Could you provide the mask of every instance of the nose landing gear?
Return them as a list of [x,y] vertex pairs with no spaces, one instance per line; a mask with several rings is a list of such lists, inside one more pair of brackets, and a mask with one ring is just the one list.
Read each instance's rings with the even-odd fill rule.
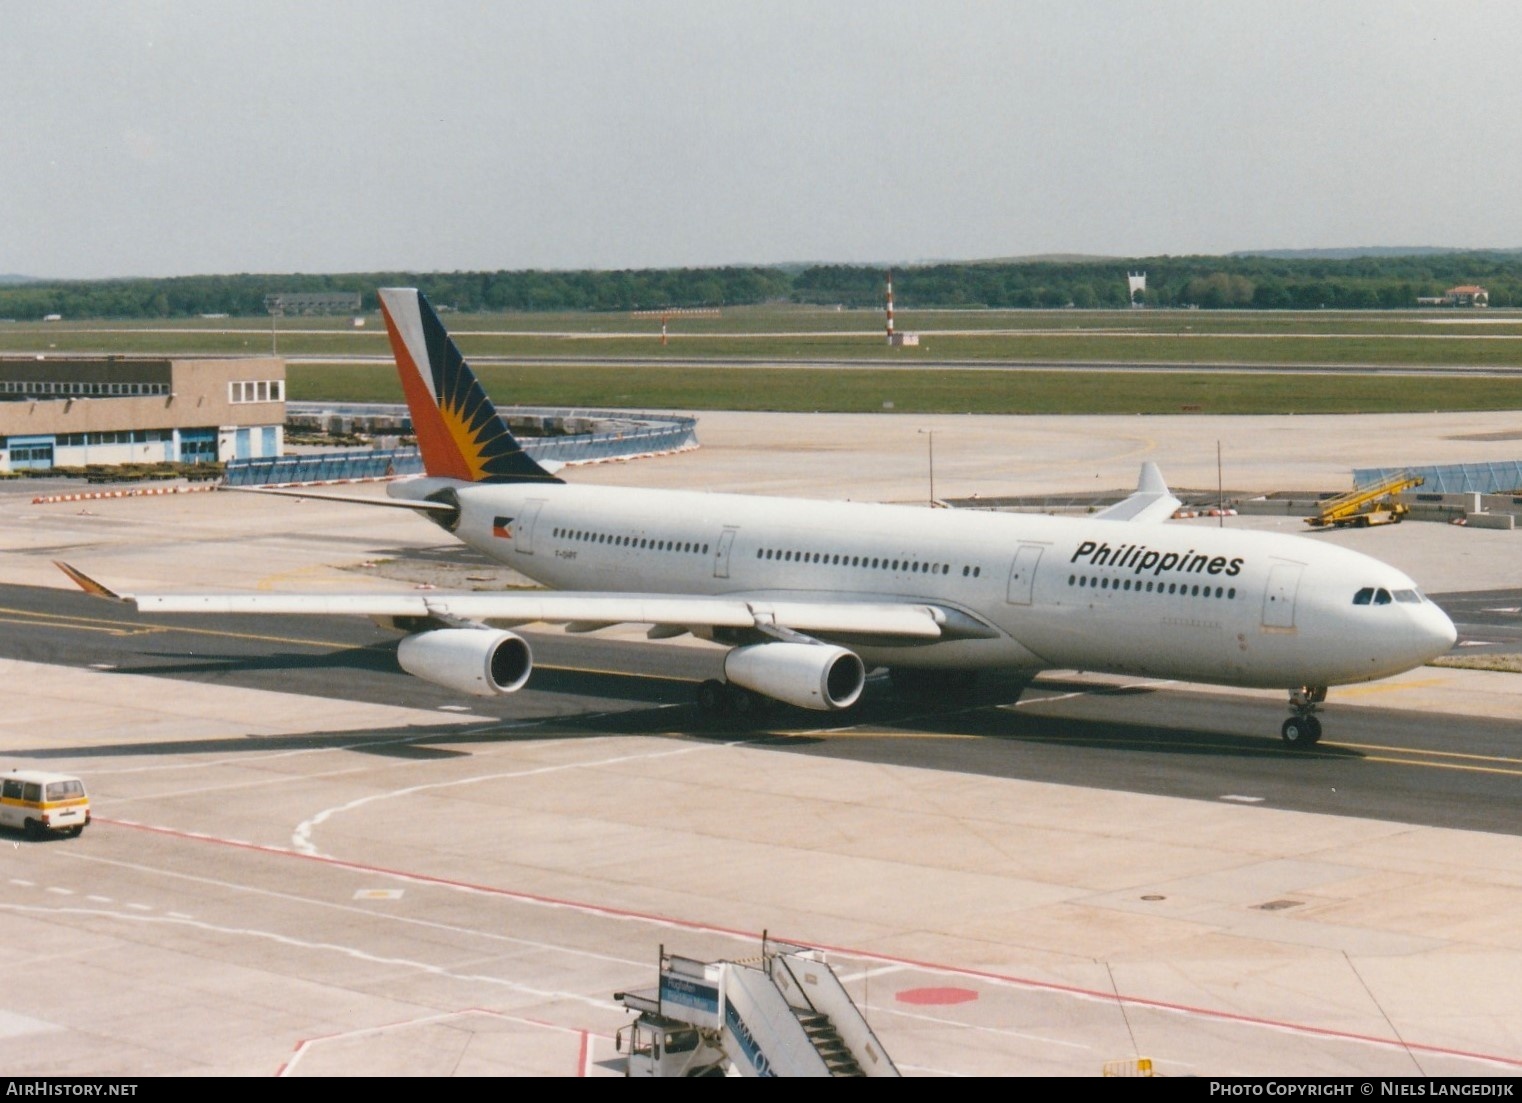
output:
[[1322,733],[1320,720],[1315,714],[1326,697],[1327,688],[1302,686],[1290,692],[1289,707],[1293,715],[1282,724],[1281,733],[1284,744],[1295,749],[1304,749],[1312,746],[1319,741]]

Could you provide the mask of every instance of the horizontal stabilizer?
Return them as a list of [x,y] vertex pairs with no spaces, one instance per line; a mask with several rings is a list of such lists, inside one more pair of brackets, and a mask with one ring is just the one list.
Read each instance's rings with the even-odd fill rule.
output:
[[407,509],[420,513],[453,514],[458,513],[458,506],[439,501],[387,498],[370,496],[316,493],[294,488],[254,487],[235,487],[223,486],[223,490],[238,492],[372,506]]

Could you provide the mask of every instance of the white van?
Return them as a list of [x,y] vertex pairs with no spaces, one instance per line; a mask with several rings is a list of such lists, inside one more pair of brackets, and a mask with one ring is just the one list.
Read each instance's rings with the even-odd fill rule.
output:
[[23,830],[29,838],[38,839],[50,832],[65,833],[72,836],[79,836],[91,818],[89,801],[82,780],[70,775],[32,770],[15,769],[0,776],[0,826]]

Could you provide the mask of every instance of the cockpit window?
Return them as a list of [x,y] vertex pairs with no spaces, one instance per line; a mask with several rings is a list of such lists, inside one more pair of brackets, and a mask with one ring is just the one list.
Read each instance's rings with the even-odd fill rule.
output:
[[1353,605],[1367,605],[1371,603],[1374,592],[1373,588],[1369,587],[1365,587],[1357,591],[1353,600]]
[[1378,605],[1383,605],[1390,604],[1392,599],[1389,591],[1380,587],[1375,591],[1373,604]]
[[1393,595],[1396,602],[1401,603],[1421,603],[1423,599],[1419,592],[1413,589],[1394,590]]
[[[1365,587],[1357,591],[1353,599],[1353,605],[1389,605],[1392,601],[1392,596],[1389,590],[1382,588]],[[1415,590],[1396,591],[1395,600],[1406,602],[1421,601]]]

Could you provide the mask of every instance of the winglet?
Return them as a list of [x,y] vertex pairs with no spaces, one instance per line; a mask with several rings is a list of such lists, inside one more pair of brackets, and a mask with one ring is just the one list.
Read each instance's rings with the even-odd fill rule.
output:
[[126,601],[130,600],[72,566],[62,561],[54,560],[54,564],[85,592],[97,596],[117,601]]

